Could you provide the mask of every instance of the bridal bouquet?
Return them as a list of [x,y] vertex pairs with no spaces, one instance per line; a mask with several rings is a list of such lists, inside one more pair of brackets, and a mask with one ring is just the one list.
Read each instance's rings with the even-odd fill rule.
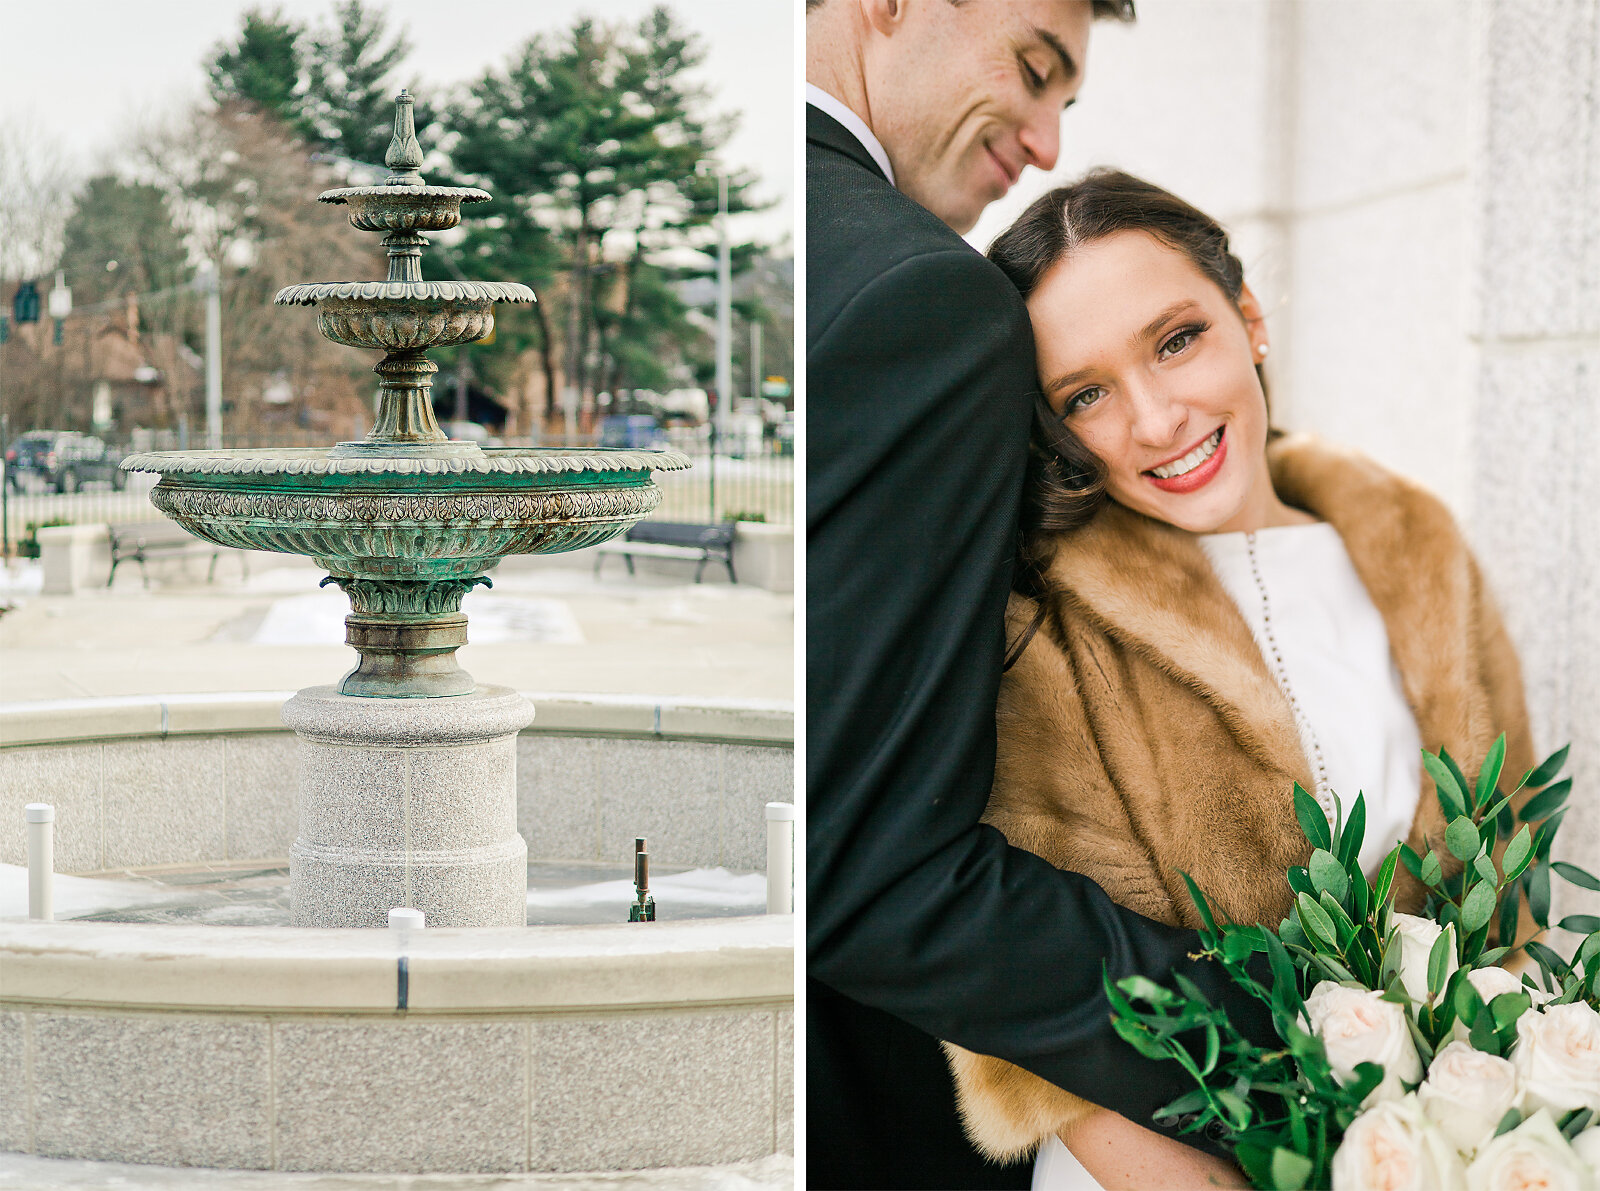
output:
[[[1144,1055],[1181,1063],[1198,1086],[1157,1114],[1222,1140],[1256,1187],[1348,1191],[1521,1191],[1532,1188],[1600,1190],[1600,917],[1570,915],[1554,925],[1586,936],[1570,963],[1538,941],[1512,947],[1515,938],[1522,905],[1541,928],[1549,926],[1551,875],[1600,891],[1600,878],[1549,857],[1572,780],[1553,781],[1566,759],[1564,748],[1527,773],[1509,794],[1497,790],[1505,752],[1502,736],[1471,783],[1446,751],[1423,757],[1447,820],[1442,853],[1396,846],[1371,884],[1358,866],[1366,809],[1358,797],[1347,821],[1329,822],[1311,795],[1294,788],[1295,815],[1313,848],[1309,864],[1286,873],[1295,907],[1277,927],[1218,924],[1200,888],[1187,882],[1200,916],[1203,954],[1223,964],[1230,978],[1269,1006],[1280,1044],[1267,1049],[1247,1040],[1190,980],[1175,974],[1173,988],[1138,976],[1107,984],[1117,1032]],[[1394,911],[1394,877],[1403,864],[1429,891],[1421,917]],[[1521,952],[1540,975],[1517,977],[1498,964]],[[1540,790],[1516,810],[1511,799],[1525,789]]]

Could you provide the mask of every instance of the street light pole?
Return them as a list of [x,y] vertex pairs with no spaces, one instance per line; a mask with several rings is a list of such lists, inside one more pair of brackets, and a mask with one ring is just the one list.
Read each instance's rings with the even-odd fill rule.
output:
[[725,172],[718,171],[718,220],[719,242],[718,265],[718,313],[716,347],[716,387],[718,400],[715,419],[714,453],[716,440],[726,433],[728,424],[727,419],[732,402],[731,349],[731,258],[727,223],[728,205],[728,178]]
[[206,431],[208,449],[216,450],[222,447],[220,325],[220,289],[218,269],[214,263],[209,263],[201,275],[202,288],[206,295]]

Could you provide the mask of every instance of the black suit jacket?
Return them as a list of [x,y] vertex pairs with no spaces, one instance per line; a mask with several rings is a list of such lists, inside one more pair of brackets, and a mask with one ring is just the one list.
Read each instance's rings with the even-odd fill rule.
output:
[[977,1186],[981,1170],[964,1144],[931,1139],[954,1125],[950,1086],[929,1035],[1007,1059],[1139,1122],[1186,1089],[1180,1068],[1143,1059],[1112,1032],[1100,974],[1166,976],[1176,965],[1213,992],[1219,975],[1185,960],[1197,938],[1116,907],[1095,884],[1010,845],[980,820],[993,779],[996,699],[1036,366],[1025,305],[1001,272],[930,213],[892,188],[861,145],[834,119],[807,109],[807,616],[808,1160],[813,1186]]

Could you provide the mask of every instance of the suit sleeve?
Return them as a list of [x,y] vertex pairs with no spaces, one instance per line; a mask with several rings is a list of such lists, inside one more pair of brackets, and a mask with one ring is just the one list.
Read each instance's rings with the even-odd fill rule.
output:
[[1015,1063],[1057,1085],[1140,1121],[1185,1089],[1178,1066],[1143,1060],[1112,1032],[1100,977],[1141,973],[1163,979],[1180,968],[1259,1035],[1249,1000],[1225,987],[1219,971],[1186,960],[1196,938],[1118,907],[1093,883],[1012,846],[981,819],[994,775],[996,701],[1034,371],[1032,340],[1019,298],[997,269],[976,254],[950,250],[912,259],[874,280],[826,326],[808,329],[807,856],[808,973],[849,998],[892,1013],[933,1036]]

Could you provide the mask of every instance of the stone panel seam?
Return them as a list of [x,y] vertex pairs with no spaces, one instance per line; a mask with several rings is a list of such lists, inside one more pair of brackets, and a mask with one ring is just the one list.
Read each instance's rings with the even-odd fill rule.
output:
[[780,1014],[776,1011],[771,1014],[772,1034],[771,1066],[772,1070],[772,1095],[771,1134],[767,1153],[774,1153],[778,1152],[778,1118],[781,1100],[781,1068],[779,1059],[780,1045]]

